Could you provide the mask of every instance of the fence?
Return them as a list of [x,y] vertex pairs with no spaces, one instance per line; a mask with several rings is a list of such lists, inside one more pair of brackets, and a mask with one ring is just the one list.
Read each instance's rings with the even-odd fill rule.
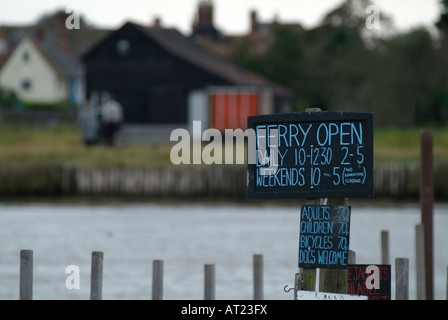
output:
[[[61,176],[62,193],[67,194],[94,195],[118,195],[155,197],[164,196],[187,197],[197,196],[201,197],[207,196],[222,196],[240,199],[246,199],[247,186],[247,170],[246,166],[236,165],[229,166],[223,165],[215,165],[211,166],[192,166],[187,169],[180,167],[152,168],[148,169],[116,168],[103,169],[97,168],[64,167]],[[415,166],[393,165],[384,165],[375,167],[374,174],[374,191],[376,197],[418,198],[419,190],[419,170]]]
[[121,128],[117,134],[116,140],[116,144],[122,146],[120,145],[136,144],[148,146],[152,146],[156,144],[166,144],[167,141],[170,141],[171,132],[176,129],[181,128],[187,126],[180,124],[175,124],[171,125],[167,124],[154,124],[148,125],[140,124],[124,124]]
[[[21,250],[20,255],[20,291],[19,296],[20,300],[33,300],[33,250]],[[103,268],[104,253],[100,251],[93,251],[91,262],[90,291],[90,300],[102,300],[102,290]],[[395,300],[409,300],[409,260],[406,258],[395,258]],[[424,289],[423,259],[424,258],[421,246],[423,233],[421,231],[421,225],[416,225],[416,247],[417,259],[416,263],[417,275],[417,300],[425,300]],[[253,300],[264,300],[263,283],[263,254],[253,254]],[[163,300],[163,294],[164,260],[153,260],[152,279],[152,300]],[[215,300],[216,287],[215,284],[215,264],[204,264],[204,300]],[[388,235],[388,231],[382,231],[381,236],[381,242],[382,264],[388,264],[389,259],[388,255],[389,251]],[[294,300],[296,297],[296,293],[299,286],[298,280],[303,272],[310,271],[301,269],[295,276],[294,289]],[[355,264],[355,251],[349,250],[349,264]],[[290,292],[293,288],[287,289],[286,285],[284,288],[285,292]],[[448,298],[448,285],[447,287],[447,300]],[[314,282],[311,287],[315,286]]]
[[62,124],[75,124],[77,117],[77,111],[75,108],[72,110],[36,110],[12,111],[2,110],[0,113],[0,118],[3,123],[22,125],[47,126]]
[[[33,250],[26,249],[20,251],[20,271],[19,300],[33,300],[33,259],[34,254]],[[90,300],[102,300],[102,290],[103,268],[104,253],[100,251],[92,251],[90,286]],[[163,289],[164,261],[159,259],[153,260],[152,289],[152,300],[163,300]],[[259,254],[255,254],[253,258],[254,300],[263,300],[263,255]],[[215,300],[215,294],[216,290],[215,281],[215,264],[204,264],[204,300]]]
[[[21,250],[20,255],[20,300],[33,300],[33,250]],[[100,251],[93,251],[92,256],[90,286],[90,300],[102,300],[102,287],[103,263],[104,253]],[[396,300],[409,300],[409,294],[408,258],[396,258]],[[253,300],[263,300],[263,254],[253,254]],[[164,260],[153,260],[152,289],[152,300],[163,300],[163,272]],[[215,264],[204,264],[204,300],[215,300],[215,294],[216,290],[215,281]],[[289,291],[285,285],[284,291]]]
[[[224,197],[242,200],[246,200],[247,184],[247,168],[243,165],[197,165],[186,168],[173,166],[153,168],[87,168],[63,165],[56,163],[32,163],[30,164],[6,164],[0,166],[0,178],[3,182],[0,186],[0,195],[11,196],[33,196],[37,195],[46,196],[64,195],[101,196],[123,196],[152,198],[163,197],[187,198],[194,197]],[[417,166],[405,165],[379,165],[374,168],[374,193],[376,198],[418,199],[420,190],[420,171]],[[436,199],[446,199],[448,166],[434,169],[434,174],[436,186],[435,193]]]

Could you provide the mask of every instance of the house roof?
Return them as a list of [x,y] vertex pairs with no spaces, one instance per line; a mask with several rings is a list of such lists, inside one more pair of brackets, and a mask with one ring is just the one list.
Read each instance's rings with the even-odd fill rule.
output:
[[214,55],[202,48],[189,38],[184,36],[176,29],[161,28],[147,27],[139,25],[134,25],[154,40],[171,53],[223,78],[236,85],[268,86],[272,88],[278,93],[284,95],[292,95],[288,89],[276,84],[257,74],[241,68],[230,62]]
[[[82,53],[98,42],[103,37],[112,31],[108,29],[99,29],[87,27],[68,31],[64,29],[53,27],[34,25],[26,26],[0,26],[0,31],[2,38],[6,40],[10,51],[6,54],[0,56],[0,68],[4,65],[14,49],[18,46],[21,41],[25,39],[31,39],[34,45],[55,70],[58,73],[64,76],[77,77],[82,76],[83,71],[83,67],[80,60]],[[67,46],[66,50],[62,50],[61,45],[62,40],[66,41]]]
[[82,76],[82,67],[73,57],[62,51],[57,47],[50,45],[37,45],[36,47],[42,52],[44,56],[55,69],[58,73],[65,76],[74,77],[78,77]]
[[79,61],[84,52],[88,50],[104,37],[113,31],[109,29],[102,29],[87,27],[78,29],[74,29],[69,31],[65,29],[61,30],[54,28],[45,28],[35,25],[30,26],[0,26],[0,31],[4,36],[8,43],[9,48],[12,50],[19,44],[22,39],[29,38],[35,40],[42,45],[49,48],[49,51],[59,46],[57,49],[61,51],[61,42],[62,36],[67,43],[66,51],[77,61]]
[[[63,52],[58,48],[47,44],[43,45],[29,38],[24,38],[20,42],[28,41],[36,50],[40,52],[45,60],[51,65],[55,72],[63,76],[70,77],[78,77],[82,76],[82,68],[80,64],[76,62],[74,58],[67,54]],[[1,64],[0,60],[0,69],[4,63],[13,55],[15,50],[17,50],[19,46],[17,46],[14,51],[9,54]]]
[[0,70],[9,58],[11,54],[12,53],[7,53],[7,54],[0,56]]
[[144,26],[131,22],[127,22],[122,27],[129,25],[140,31],[146,36],[154,41],[170,53],[201,68],[226,80],[235,85],[259,86],[270,87],[276,94],[284,96],[293,96],[290,90],[270,81],[262,76],[239,67],[224,59],[214,55],[194,42],[194,41],[180,33],[177,29],[171,28],[152,27]]

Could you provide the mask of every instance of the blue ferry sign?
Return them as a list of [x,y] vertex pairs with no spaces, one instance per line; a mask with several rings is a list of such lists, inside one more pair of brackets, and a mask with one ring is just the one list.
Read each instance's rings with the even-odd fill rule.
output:
[[248,158],[256,159],[248,164],[248,174],[247,195],[248,199],[273,199],[306,198],[373,197],[373,113],[333,112],[300,112],[252,116],[248,117],[248,127],[255,131],[255,148],[248,147]]

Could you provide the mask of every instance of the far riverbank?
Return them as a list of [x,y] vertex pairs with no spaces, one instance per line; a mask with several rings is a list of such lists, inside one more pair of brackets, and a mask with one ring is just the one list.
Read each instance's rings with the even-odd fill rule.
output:
[[[53,199],[62,198],[86,198],[121,199],[125,201],[143,200],[150,201],[159,201],[164,199],[175,200],[193,200],[208,199],[212,201],[223,199],[227,201],[247,201],[247,181],[246,166],[241,165],[184,166],[144,168],[111,168],[70,166],[55,162],[40,162],[38,163],[0,165],[0,196],[4,199],[49,198]],[[395,165],[379,165],[374,167],[374,199],[385,199],[391,201],[419,201],[420,189],[419,185],[420,177],[420,169],[414,165]],[[435,166],[434,171],[434,193],[435,201],[446,201],[448,197],[448,166]]]

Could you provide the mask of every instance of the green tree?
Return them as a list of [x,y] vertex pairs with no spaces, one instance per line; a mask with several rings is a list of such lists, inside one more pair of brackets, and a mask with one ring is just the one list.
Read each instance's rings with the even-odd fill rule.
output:
[[438,67],[438,78],[439,80],[435,92],[431,106],[433,110],[436,123],[441,124],[446,124],[448,121],[448,74],[444,71],[448,69],[448,0],[440,0],[441,7],[441,11],[439,19],[435,24],[439,32],[440,38],[440,46],[436,49],[437,57],[436,63]]
[[[429,31],[425,28],[417,28],[404,33],[397,34],[389,39],[384,40],[384,51],[381,63],[382,68],[381,73],[377,76],[383,81],[378,85],[382,85],[382,90],[386,95],[388,100],[386,104],[393,116],[395,123],[408,126],[428,124],[434,120],[434,115],[430,107],[433,94],[439,80],[438,74],[439,74],[438,66],[434,63],[437,59],[435,52],[435,42]],[[390,88],[384,87],[385,84]]]
[[329,12],[324,18],[319,26],[306,32],[306,53],[302,67],[305,78],[303,82],[306,89],[307,100],[310,105],[318,106],[325,110],[346,111],[374,111],[373,98],[375,91],[370,82],[370,70],[373,64],[374,52],[367,47],[367,42],[364,35],[366,15],[364,10],[371,2],[362,0],[347,0],[340,6]]
[[[366,25],[366,9],[371,3],[366,0],[347,0],[324,17],[320,25],[312,29],[298,31],[287,25],[277,25],[272,30],[271,39],[267,50],[257,51],[257,38],[248,38],[241,42],[233,57],[234,61],[275,81],[291,88],[298,99],[296,106],[298,112],[310,107],[319,107],[324,110],[334,111],[375,112],[375,125],[394,125],[409,126],[442,123],[448,121],[448,75],[445,71],[448,67],[448,45],[437,46],[437,42],[430,31],[424,27],[402,32],[393,31],[393,20],[381,10],[381,28],[385,28],[384,33],[370,33]],[[445,21],[448,10],[448,0],[443,0],[446,11],[442,12],[441,21]]]
[[303,57],[304,45],[301,33],[288,25],[275,25],[273,31],[273,40],[262,60],[263,66],[261,70],[265,76],[281,84],[295,89],[297,83],[297,79],[300,75],[300,70],[299,66],[300,62]]
[[436,27],[442,32],[446,34],[448,34],[448,0],[440,0],[441,8],[441,13],[439,19],[436,23]]
[[[303,34],[295,28],[287,25],[273,24],[268,39],[255,37],[249,35],[239,40],[233,51],[229,54],[229,59],[240,66],[264,76],[272,81],[290,88],[294,91],[297,89],[300,70],[299,66],[303,55]],[[259,50],[260,42],[268,43],[267,48],[263,50]]]

